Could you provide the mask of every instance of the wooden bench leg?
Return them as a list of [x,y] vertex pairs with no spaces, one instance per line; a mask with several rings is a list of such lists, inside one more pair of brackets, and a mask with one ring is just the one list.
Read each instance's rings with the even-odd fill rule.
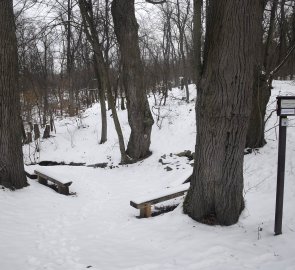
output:
[[47,179],[44,178],[38,175],[38,181],[40,184],[47,185],[48,183]]
[[62,185],[58,185],[58,193],[66,195],[69,195],[69,187],[67,186]]
[[140,210],[140,217],[142,218],[146,218],[151,217],[151,204],[147,204],[142,208]]

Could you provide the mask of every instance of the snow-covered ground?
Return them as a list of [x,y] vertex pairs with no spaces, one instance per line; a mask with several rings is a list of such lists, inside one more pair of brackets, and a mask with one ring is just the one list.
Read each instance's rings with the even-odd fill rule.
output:
[[[49,139],[40,142],[40,152],[34,154],[34,145],[24,147],[24,155],[26,163],[45,160],[71,162],[84,162],[88,165],[107,162],[109,167],[103,168],[63,166],[46,167],[61,177],[73,182],[69,189],[76,195],[68,196],[61,195],[29,178],[30,187],[13,192],[6,190],[0,190],[1,219],[0,224],[0,270],[68,270],[85,269],[114,270],[120,269],[145,270],[186,269],[235,270],[240,269],[295,270],[295,131],[294,127],[288,127],[283,230],[283,234],[277,237],[273,235],[275,202],[278,128],[273,128],[278,122],[275,112],[267,124],[267,144],[264,148],[245,157],[245,193],[246,207],[237,224],[229,227],[209,226],[197,223],[182,213],[181,203],[174,211],[159,216],[146,219],[135,218],[140,212],[129,205],[130,200],[158,192],[168,187],[177,187],[192,173],[192,167],[187,158],[174,155],[185,150],[194,150],[196,132],[195,123],[194,102],[187,104],[180,99],[184,93],[175,88],[169,95],[168,105],[160,110],[162,122],[153,128],[151,149],[154,153],[148,159],[129,166],[118,166],[120,156],[117,138],[113,127],[112,118],[108,117],[108,143],[99,145],[100,125],[99,104],[89,109],[84,113],[81,122],[74,119],[63,119],[56,122],[57,133]],[[290,82],[276,82],[268,112],[275,108],[273,101],[278,94],[295,94],[295,85]],[[130,131],[128,126],[126,111],[120,111],[119,114],[126,142]],[[191,86],[191,97],[195,97],[195,88]],[[167,165],[173,170],[167,171]],[[154,103],[152,96],[149,103]],[[291,121],[291,125],[295,125],[295,121]]]

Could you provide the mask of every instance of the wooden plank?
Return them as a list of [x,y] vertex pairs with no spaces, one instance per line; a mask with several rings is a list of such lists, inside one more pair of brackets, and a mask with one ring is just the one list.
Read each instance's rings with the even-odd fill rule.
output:
[[72,181],[68,182],[63,182],[59,180],[57,180],[40,172],[37,170],[33,171],[39,176],[40,176],[45,179],[46,179],[58,185],[63,185],[68,187],[69,186],[72,184]]
[[59,194],[69,195],[69,187],[72,183],[73,182],[68,182],[64,183],[49,176],[44,174],[37,170],[35,170],[36,175],[38,175],[38,182],[45,185],[49,184],[46,182],[49,181],[50,181],[57,185],[58,190],[57,190]]
[[143,207],[147,204],[154,204],[168,200],[184,195],[187,192],[188,188],[185,190],[184,190],[174,193],[170,194],[150,200],[138,203],[134,202],[135,201],[130,201],[130,205],[137,209],[145,208]]
[[58,185],[58,193],[66,195],[69,195],[69,187],[64,185]]
[[38,181],[40,184],[47,185],[48,183],[47,184],[47,179],[42,177],[43,176],[38,175]]

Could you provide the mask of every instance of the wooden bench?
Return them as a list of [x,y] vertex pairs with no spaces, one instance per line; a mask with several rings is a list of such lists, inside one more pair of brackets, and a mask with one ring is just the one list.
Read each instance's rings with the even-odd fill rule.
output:
[[57,179],[60,177],[53,176],[48,174],[47,172],[40,169],[34,171],[38,178],[38,182],[44,185],[48,186],[48,181],[52,182],[53,183],[57,186],[57,192],[61,194],[68,195],[69,195],[69,187],[72,183],[71,181],[67,182],[64,181],[60,179]]
[[152,205],[178,197],[184,195],[188,190],[190,185],[191,184],[187,183],[181,185],[177,187],[169,188],[166,189],[161,192],[156,193],[149,196],[131,201],[130,200],[130,205],[135,208],[140,210],[140,216],[141,218],[146,217],[144,218],[151,217],[152,212],[151,207]]

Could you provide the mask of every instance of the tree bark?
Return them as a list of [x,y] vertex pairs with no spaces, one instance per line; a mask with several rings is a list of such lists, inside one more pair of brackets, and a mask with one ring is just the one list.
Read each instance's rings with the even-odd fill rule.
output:
[[271,44],[273,41],[273,34],[275,25],[275,21],[278,4],[278,0],[274,0],[272,4],[272,5],[269,22],[269,27],[267,33],[267,37],[265,45],[265,49],[263,63],[264,68],[266,71],[272,69],[269,67],[270,63],[270,52]]
[[263,10],[262,1],[252,0],[245,0],[241,1],[229,0],[225,2],[217,0],[210,0],[207,36],[205,43],[206,58],[205,58],[196,107],[197,131],[194,170],[189,191],[184,204],[184,211],[194,219],[201,222],[208,223],[208,219],[213,218],[215,223],[223,225],[230,225],[236,223],[243,208],[243,159],[248,123],[251,111],[252,91],[254,80],[254,70],[257,60],[257,49],[260,45],[259,40],[261,32],[261,22]]
[[253,88],[252,99],[252,107],[250,119],[246,139],[246,143],[245,147],[253,149],[254,148],[260,148],[264,146],[266,142],[264,134],[265,128],[265,119],[266,109],[270,96],[271,96],[272,80],[269,75],[270,74],[261,73],[261,71],[256,69],[257,71],[255,75],[255,79]]
[[202,49],[201,51],[202,25],[202,20],[201,16],[202,14],[202,10],[203,0],[194,0],[194,4],[193,25],[193,44],[194,58],[194,62],[193,60],[195,70],[194,77],[195,82],[198,87],[198,83],[200,80],[202,67],[201,54]]
[[99,97],[101,112],[101,122],[102,120],[101,127],[101,137],[100,144],[102,144],[106,142],[107,140],[107,120],[106,105],[105,94],[105,90],[101,82],[101,80],[99,72],[97,57],[94,55],[93,59],[94,65],[95,75],[97,80],[97,84],[99,93]]
[[75,101],[73,85],[72,77],[73,67],[73,57],[71,53],[71,39],[72,33],[71,29],[72,9],[72,0],[68,0],[67,3],[67,19],[66,26],[67,34],[66,32],[67,46],[67,77],[68,81],[69,97],[69,116],[74,116],[75,114]]
[[18,189],[27,186],[27,183],[24,170],[22,150],[21,137],[20,108],[20,103],[18,87],[18,81],[17,52],[15,32],[15,26],[13,10],[13,0],[7,0],[5,1],[0,1],[0,83],[0,184],[11,189]]
[[135,161],[147,157],[150,153],[149,148],[151,140],[151,136],[152,126],[154,122],[149,106],[144,86],[144,79],[143,66],[141,60],[138,39],[138,24],[136,20],[135,13],[134,0],[113,0],[111,9],[114,23],[114,30],[119,44],[122,64],[122,73],[123,85],[125,90],[127,103],[128,115],[128,120],[131,128],[131,132],[126,153]]
[[94,64],[94,68],[98,87],[100,104],[101,112],[101,118],[102,122],[101,127],[101,137],[100,144],[106,143],[107,139],[107,115],[106,110],[105,93],[105,89],[102,80],[104,79],[99,77],[103,75],[102,72],[99,72],[99,61],[103,62],[103,59],[99,59],[99,54],[103,58],[102,54],[99,41],[95,27],[94,22],[93,10],[92,1],[91,1],[89,6],[85,0],[81,0],[77,3],[79,3],[80,10],[84,27],[84,31],[88,40],[90,43],[94,52],[94,58],[93,56]]
[[281,0],[280,7],[280,23],[279,21],[280,30],[279,35],[280,33],[280,41],[278,50],[278,54],[277,65],[283,60],[284,55],[286,51],[287,44],[286,43],[286,33],[287,29],[286,24],[285,5],[286,1],[285,0]]
[[271,88],[272,80],[269,75],[271,68],[271,60],[272,56],[270,53],[271,44],[273,40],[273,36],[275,24],[276,15],[278,4],[278,0],[274,0],[272,4],[271,13],[270,11],[269,27],[267,32],[267,36],[265,44],[265,48],[263,58],[263,73],[261,68],[255,70],[255,79],[253,87],[252,110],[246,138],[246,148],[259,148],[263,147],[266,143],[265,136],[264,137],[266,107],[270,97],[271,93]]
[[[83,0],[79,0],[79,5],[87,37],[91,44],[94,52],[94,56],[95,60],[94,62],[96,67],[96,73],[97,79],[101,81],[102,90],[107,89],[107,97],[109,105],[113,115],[113,119],[115,127],[118,137],[121,156],[121,163],[129,163],[129,159],[126,153],[124,139],[121,127],[112,94],[110,81],[109,68],[103,56],[102,49],[97,33],[96,33],[94,25],[92,5],[90,6]],[[88,31],[88,27],[90,28]]]

